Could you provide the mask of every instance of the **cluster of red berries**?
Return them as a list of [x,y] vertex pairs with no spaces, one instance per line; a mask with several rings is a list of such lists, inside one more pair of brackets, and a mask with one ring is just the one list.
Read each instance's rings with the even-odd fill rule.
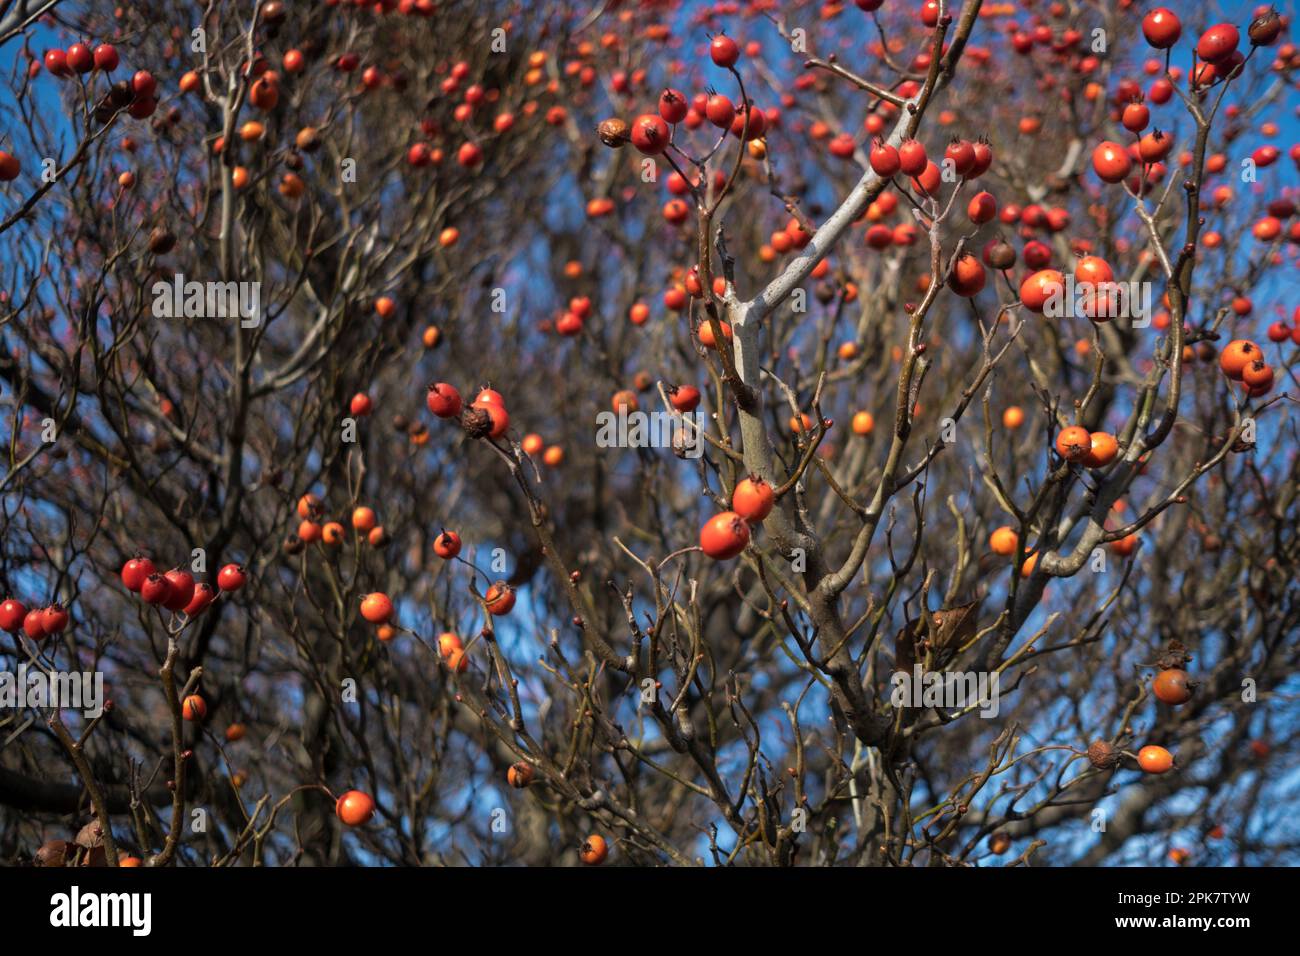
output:
[[1242,384],[1248,391],[1250,398],[1259,397],[1271,390],[1275,380],[1274,369],[1263,359],[1263,352],[1257,344],[1249,340],[1242,339],[1229,342],[1220,355],[1220,367],[1227,377]]
[[108,74],[118,67],[120,60],[116,48],[109,44],[100,44],[92,50],[87,44],[78,42],[64,50],[54,49],[47,51],[44,56],[44,65],[51,74],[57,77],[71,77],[74,73],[87,74],[97,70]]
[[750,525],[764,520],[773,509],[775,502],[775,492],[771,485],[759,476],[750,476],[738,482],[733,492],[730,511],[726,511],[714,516],[702,528],[700,534],[700,546],[706,555],[717,560],[727,560],[740,554],[748,544],[750,537]]
[[480,391],[466,411],[459,391],[450,384],[440,382],[429,385],[426,396],[426,404],[430,412],[440,418],[448,419],[461,416],[466,428],[475,434],[495,438],[501,437],[508,429],[510,421],[503,396],[494,389],[486,388]]
[[[601,140],[615,149],[629,142],[644,155],[656,155],[664,152],[672,140],[671,126],[682,124],[691,130],[699,129],[706,122],[747,141],[757,140],[764,136],[773,118],[748,102],[737,105],[726,95],[714,92],[700,92],[689,98],[679,90],[667,88],[661,92],[656,113],[642,113],[629,125],[618,119],[605,120],[600,127]],[[710,41],[710,56],[715,64],[726,69],[733,69],[740,58],[740,49],[734,40],[720,33]]]
[[[196,582],[190,572],[177,568],[159,574],[150,558],[138,555],[125,563],[120,573],[121,580],[128,590],[137,593],[146,604],[161,606],[169,611],[185,613],[189,617],[194,617],[207,608],[217,597],[217,590],[205,582]],[[243,587],[247,580],[247,573],[243,567],[234,563],[223,566],[217,576],[217,589],[224,592],[234,592]]]
[[27,609],[25,605],[18,600],[10,598],[0,604],[0,628],[12,634],[21,631],[31,640],[38,641],[61,632],[67,627],[70,618],[67,610],[57,603],[40,608]]
[[[45,67],[51,75],[61,78],[98,71],[107,74],[118,68],[120,60],[116,47],[106,43],[98,45],[92,50],[86,43],[77,42],[65,50],[53,49],[46,52],[43,59]],[[154,114],[157,107],[157,81],[149,70],[139,70],[128,80],[122,80],[112,85],[103,103],[97,109],[96,116],[105,120],[113,111],[126,107],[131,116],[141,120]],[[34,62],[32,68],[34,73],[38,67]]]

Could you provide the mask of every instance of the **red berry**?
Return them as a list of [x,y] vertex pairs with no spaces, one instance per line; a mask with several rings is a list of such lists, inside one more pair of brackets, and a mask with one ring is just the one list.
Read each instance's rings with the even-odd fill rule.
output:
[[145,100],[154,99],[157,87],[156,80],[150,72],[145,70],[135,72],[131,82],[133,91],[137,99]]
[[70,76],[72,72],[68,65],[66,55],[63,50],[51,50],[46,52],[44,59],[44,63],[47,70],[53,75],[59,77],[63,77]]
[[713,94],[708,98],[705,110],[705,115],[712,124],[723,129],[730,129],[735,116],[735,107],[729,98],[721,94]]
[[1174,45],[1181,35],[1181,24],[1179,19],[1171,10],[1161,7],[1150,11],[1142,21],[1142,31],[1148,43],[1153,47],[1159,49],[1166,49]]
[[670,400],[676,410],[683,413],[693,411],[698,405],[701,399],[701,394],[696,387],[687,385],[677,387],[670,392]]
[[720,67],[731,68],[739,59],[740,51],[735,41],[723,34],[719,34],[712,39],[709,50],[713,62]]
[[689,105],[683,94],[676,90],[669,88],[663,91],[660,97],[658,108],[660,116],[668,123],[675,124],[684,120],[689,109]]
[[974,148],[972,144],[964,140],[956,140],[948,145],[945,151],[945,161],[950,161],[958,176],[964,177],[974,168],[976,160]]
[[148,577],[156,572],[152,562],[147,557],[139,556],[129,560],[123,567],[120,574],[123,584],[131,591],[139,593],[143,584]]
[[140,590],[141,598],[147,603],[153,605],[164,604],[169,596],[171,588],[170,583],[164,575],[154,572],[145,580]]
[[1150,112],[1148,107],[1141,103],[1133,102],[1126,106],[1122,114],[1122,123],[1124,127],[1132,132],[1141,132],[1148,125],[1150,118]]
[[15,633],[22,627],[23,621],[28,612],[26,607],[20,602],[14,599],[7,599],[0,606],[0,629],[10,633]]
[[1201,35],[1196,48],[1197,55],[1203,60],[1216,64],[1230,57],[1236,52],[1240,39],[1237,29],[1231,24],[1221,23],[1210,27]]
[[52,635],[62,632],[67,625],[69,620],[69,613],[62,607],[56,603],[45,608],[41,611],[43,628],[46,635]]
[[775,505],[775,492],[771,485],[758,476],[745,478],[736,484],[732,497],[732,507],[735,512],[748,521],[758,522],[766,518]]
[[171,589],[163,603],[167,609],[175,612],[183,610],[190,602],[193,597],[195,589],[195,583],[192,575],[182,569],[174,569],[169,571],[164,575]]
[[216,597],[216,592],[210,584],[204,582],[196,585],[193,590],[192,598],[183,610],[188,617],[195,617],[209,606]]
[[874,172],[879,176],[886,179],[890,178],[899,172],[901,167],[899,152],[896,148],[885,142],[877,141],[873,146],[869,154],[869,162]]
[[636,118],[631,125],[631,142],[642,154],[651,155],[662,153],[669,143],[670,133],[667,123],[659,115],[646,113]]
[[927,169],[928,159],[925,148],[918,140],[906,140],[898,149],[901,171],[910,176],[916,176],[921,174]]
[[236,591],[243,587],[247,580],[246,570],[240,565],[232,563],[223,567],[219,572],[217,578],[217,586],[223,591]]
[[26,614],[23,621],[23,631],[30,640],[39,641],[47,635],[44,629],[44,615],[42,609],[33,609]]
[[1132,167],[1132,160],[1126,149],[1119,144],[1109,141],[1103,141],[1094,150],[1092,156],[1092,165],[1099,178],[1108,183],[1118,183],[1128,175]]
[[95,68],[104,72],[111,72],[116,69],[119,64],[119,56],[115,48],[109,44],[101,44],[94,49],[93,59]]
[[706,555],[717,560],[726,560],[734,557],[741,553],[749,542],[750,534],[749,528],[744,519],[735,511],[727,511],[713,517],[702,528],[700,534],[700,546]]
[[465,167],[470,168],[477,166],[482,162],[482,150],[475,144],[470,142],[466,142],[458,149],[457,159],[460,164]]
[[81,74],[89,73],[94,67],[94,58],[90,48],[83,43],[77,43],[69,47],[65,55],[68,67]]
[[459,392],[452,386],[446,383],[436,383],[429,386],[426,397],[426,405],[432,413],[441,418],[451,418],[459,414],[462,408],[462,401]]
[[456,533],[443,530],[434,541],[433,548],[436,554],[445,559],[452,559],[458,555],[462,546],[461,537]]

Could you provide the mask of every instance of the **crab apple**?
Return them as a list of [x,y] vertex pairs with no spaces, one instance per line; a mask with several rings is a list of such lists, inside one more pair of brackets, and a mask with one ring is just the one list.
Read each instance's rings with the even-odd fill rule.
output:
[[669,398],[672,405],[677,411],[685,413],[693,411],[698,405],[701,399],[701,393],[696,387],[689,385],[682,385],[669,389]]
[[941,188],[942,176],[940,168],[930,160],[923,171],[917,176],[911,178],[910,182],[914,190],[918,192],[923,192],[931,196],[936,196]]
[[945,149],[944,162],[952,162],[952,167],[958,176],[965,178],[975,167],[976,160],[974,148],[970,142],[963,140],[954,140]]
[[1162,774],[1172,769],[1174,761],[1173,755],[1166,749],[1159,746],[1149,745],[1142,748],[1138,754],[1138,762],[1142,770],[1151,774]]
[[485,606],[489,613],[495,616],[507,615],[516,604],[516,592],[507,582],[499,580],[493,583],[488,589],[484,597]]
[[901,167],[899,152],[894,146],[878,140],[873,144],[868,157],[871,167],[876,174],[882,178],[886,179],[890,178],[899,172]]
[[646,155],[655,155],[663,152],[670,140],[670,133],[668,125],[660,115],[646,113],[636,117],[631,126],[631,142],[637,150]]
[[44,626],[44,615],[42,609],[31,609],[23,618],[23,631],[30,640],[38,641],[47,636]]
[[12,634],[21,629],[23,621],[29,610],[20,602],[11,598],[0,604],[0,628]]
[[68,64],[65,52],[61,50],[48,50],[44,56],[44,65],[48,72],[57,77],[66,77],[73,74]]
[[69,621],[69,614],[60,604],[52,604],[41,610],[41,621],[43,629],[46,635],[54,635],[62,632],[66,627]]
[[1080,426],[1071,426],[1062,430],[1058,435],[1055,442],[1055,448],[1062,458],[1072,462],[1083,460],[1090,452],[1092,445],[1091,434],[1084,428]]
[[755,475],[741,480],[734,488],[731,502],[733,511],[746,521],[761,522],[769,515],[775,505],[775,492],[771,485],[760,477]]
[[481,164],[483,157],[482,149],[477,144],[470,142],[466,142],[458,149],[457,156],[457,160],[460,165],[467,168],[474,168]]
[[439,382],[429,385],[426,396],[426,405],[433,414],[441,418],[451,418],[460,414],[462,407],[461,397],[457,389],[446,383]]
[[658,105],[659,114],[667,123],[675,124],[684,120],[690,107],[685,97],[680,91],[670,88],[665,88],[661,94]]
[[457,674],[463,674],[469,669],[469,658],[467,652],[463,649],[455,649],[445,656],[445,663],[449,670]]
[[360,611],[363,618],[371,624],[383,624],[388,622],[392,617],[394,610],[392,603],[388,596],[380,592],[376,592],[365,595],[360,606]]
[[904,141],[898,149],[898,154],[901,172],[910,176],[916,176],[925,172],[929,163],[928,157],[924,145],[913,139]]
[[1100,431],[1090,433],[1091,444],[1089,450],[1082,460],[1086,467],[1094,469],[1104,467],[1112,462],[1118,454],[1119,449],[1117,439],[1109,433]]
[[508,413],[503,405],[488,401],[476,401],[471,407],[486,414],[489,422],[487,434],[489,438],[498,438],[505,434],[509,426],[509,417]]
[[157,88],[157,83],[152,73],[146,70],[139,70],[133,76],[131,82],[131,90],[136,98],[142,100],[154,99]]
[[366,393],[362,392],[354,395],[350,401],[349,408],[351,415],[357,417],[363,417],[368,415],[372,412],[373,404],[371,399]]
[[700,534],[700,547],[706,555],[716,560],[727,560],[735,557],[741,553],[749,542],[750,534],[749,527],[742,516],[734,511],[726,511],[714,516],[702,528]]
[[583,863],[589,865],[599,865],[608,857],[608,844],[604,837],[594,834],[587,837],[580,848],[579,855]]
[[336,803],[336,814],[339,820],[349,827],[356,827],[364,825],[371,819],[375,811],[375,802],[368,794],[358,790],[349,790],[339,797]]
[[1142,22],[1142,32],[1149,45],[1157,49],[1167,49],[1177,42],[1181,34],[1181,21],[1170,9],[1159,7],[1147,13]]
[[1121,182],[1128,176],[1132,166],[1132,159],[1125,147],[1111,141],[1103,141],[1092,152],[1092,164],[1095,174],[1105,182],[1113,184]]
[[1061,272],[1051,269],[1043,269],[1032,274],[1023,281],[1019,291],[1021,302],[1033,312],[1041,314],[1049,300],[1061,294],[1064,287],[1064,277]]
[[1132,102],[1124,108],[1121,119],[1122,125],[1131,132],[1141,132],[1150,123],[1150,109],[1141,102]]
[[84,74],[92,72],[94,66],[94,59],[92,51],[86,44],[78,42],[69,47],[64,55],[68,67],[78,73]]
[[460,553],[462,546],[461,537],[455,532],[443,530],[435,539],[433,543],[433,549],[438,556],[448,560],[455,558]]
[[523,760],[512,765],[507,772],[507,780],[510,786],[517,789],[523,789],[529,786],[534,776],[533,766]]
[[150,575],[154,574],[156,569],[153,564],[147,557],[138,556],[126,561],[120,573],[120,577],[124,585],[132,592],[140,592],[143,584]]
[[170,592],[170,583],[164,575],[154,572],[147,577],[140,588],[140,594],[145,603],[153,605],[165,604]]
[[986,223],[995,218],[997,211],[997,205],[995,197],[987,191],[983,191],[973,196],[968,206],[968,216],[972,222],[978,225]]
[[1197,44],[1196,53],[1203,60],[1217,65],[1237,52],[1240,36],[1235,26],[1227,23],[1222,23],[1212,26],[1203,32]]
[[709,51],[712,61],[718,66],[724,68],[733,67],[739,59],[740,51],[734,40],[724,34],[717,34],[710,42]]
[[233,592],[242,588],[247,580],[246,570],[240,564],[230,563],[221,568],[217,577],[217,586],[223,591]]
[[10,153],[0,150],[0,182],[10,182],[17,178],[21,171],[21,163],[19,159]]
[[459,650],[463,650],[463,643],[457,634],[450,632],[444,632],[439,635],[438,642],[439,654],[444,657],[448,657],[453,651]]
[[963,253],[954,264],[947,283],[954,293],[960,296],[969,298],[975,296],[984,288],[986,280],[986,270],[977,257],[969,253]]
[[994,531],[990,536],[989,542],[991,551],[996,554],[1004,556],[1010,556],[1015,554],[1018,547],[1019,540],[1017,532],[1009,526],[1002,526]]
[[195,585],[192,597],[183,610],[188,617],[194,617],[201,613],[213,602],[217,593],[210,584],[203,582]]
[[197,694],[193,694],[186,697],[182,703],[182,716],[184,720],[193,722],[203,720],[207,714],[207,705],[203,697]]
[[705,117],[714,125],[723,129],[730,129],[736,114],[735,106],[727,96],[716,93],[708,97],[705,110]]
[[1234,380],[1241,380],[1246,367],[1263,356],[1259,346],[1250,340],[1239,339],[1229,342],[1220,354],[1220,366],[1225,375]]
[[195,581],[191,574],[181,569],[172,569],[164,575],[170,586],[169,594],[163,603],[165,608],[174,612],[182,610],[188,606],[194,595],[195,587]]
[[1160,671],[1153,680],[1152,689],[1155,696],[1162,702],[1171,706],[1178,706],[1190,700],[1195,686],[1186,671],[1178,668],[1171,668]]

